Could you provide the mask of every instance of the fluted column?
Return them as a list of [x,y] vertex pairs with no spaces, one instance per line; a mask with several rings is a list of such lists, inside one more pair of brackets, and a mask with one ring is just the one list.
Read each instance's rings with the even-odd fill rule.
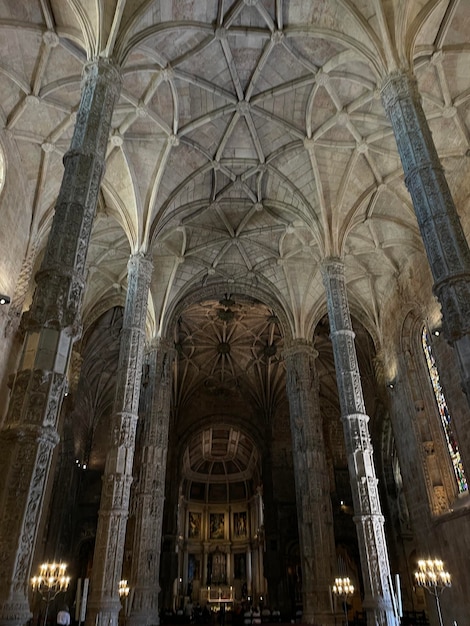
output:
[[72,343],[79,330],[81,302],[85,283],[85,263],[100,186],[105,166],[105,156],[112,114],[120,89],[120,74],[113,64],[103,59],[85,66],[80,104],[70,150],[64,155],[64,173],[51,230],[41,268],[36,277],[37,286],[25,324],[26,332],[20,364],[16,374],[7,415],[0,436],[0,622],[2,626],[25,623],[30,616],[27,598],[31,566],[53,449],[58,441],[57,424],[63,396]]
[[[458,354],[463,387],[470,404],[470,250],[434,144],[432,135],[423,110],[415,78],[409,73],[396,73],[388,77],[382,86],[382,102],[392,125],[405,176],[405,182],[411,197],[434,281],[433,290],[441,305],[444,335],[454,346]],[[470,418],[463,423],[457,424],[462,457],[470,462]]]
[[140,390],[145,342],[145,326],[152,266],[152,262],[142,254],[131,255],[128,265],[128,284],[120,348],[113,416],[112,440],[107,454],[102,489],[92,573],[90,582],[91,592],[87,614],[87,624],[94,626],[113,626],[117,624],[119,611],[121,607],[118,591],[119,581],[121,577],[126,527],[129,510],[130,493]]
[[159,624],[159,613],[158,598],[160,590],[159,580],[163,513],[167,456],[171,392],[171,368],[174,352],[169,343],[162,339],[155,341],[146,357],[146,374],[147,382],[144,394],[140,419],[144,420],[142,438],[143,446],[139,480],[136,496],[136,523],[130,584],[134,592],[134,598],[128,623],[132,626],[143,626]]
[[296,340],[284,350],[287,374],[287,390],[289,402],[295,476],[297,511],[301,549],[303,612],[303,622],[321,624],[331,624],[333,619],[330,606],[329,587],[332,581],[335,558],[333,519],[321,416],[319,404],[319,383],[315,365],[317,354],[312,345],[302,340]]
[[361,380],[359,371],[347,296],[343,262],[337,258],[326,259],[322,266],[324,286],[326,290],[330,332],[333,348],[339,396],[355,515],[354,520],[356,524],[364,586],[363,608],[368,612],[368,623],[380,626],[396,626],[399,622],[394,610],[389,563],[384,532],[384,519],[381,511],[368,424],[369,418],[365,411]]

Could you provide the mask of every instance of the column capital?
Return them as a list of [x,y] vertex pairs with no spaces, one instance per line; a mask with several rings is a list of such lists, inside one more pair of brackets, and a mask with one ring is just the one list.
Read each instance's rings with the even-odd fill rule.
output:
[[148,342],[146,348],[146,352],[151,352],[155,350],[162,350],[169,351],[174,349],[174,341],[166,337],[160,336],[153,336]]
[[166,337],[152,337],[147,343],[145,350],[146,354],[150,354],[154,352],[160,352],[165,353],[170,361],[171,362],[173,361],[176,355],[176,350],[174,345],[174,341]]
[[315,359],[318,357],[318,351],[314,347],[313,342],[306,339],[301,338],[297,338],[289,341],[285,345],[282,353],[284,358],[288,358],[298,354],[303,353],[308,355]]
[[120,90],[122,81],[120,68],[113,59],[105,57],[99,57],[84,64],[82,72],[82,89],[86,81],[93,80],[97,80],[106,81],[110,85],[114,85],[116,89],[116,94],[118,94]]
[[130,255],[128,262],[128,271],[138,268],[140,273],[144,274],[148,273],[150,276],[153,270],[153,262],[151,254],[140,252]]
[[419,92],[415,75],[408,69],[394,71],[385,77],[380,88],[380,93],[383,106],[387,112],[398,100],[411,97],[420,101],[421,97]]
[[327,305],[331,336],[338,333],[349,334],[353,341],[354,335],[349,308],[347,293],[344,261],[338,257],[328,257],[322,262],[321,267],[322,276],[327,298]]
[[320,269],[324,285],[328,292],[328,282],[332,279],[340,279],[344,280],[345,272],[345,266],[344,261],[339,257],[334,256],[330,257],[326,257],[321,263]]
[[344,265],[344,261],[341,257],[333,256],[323,258],[321,263],[321,267],[322,273],[327,272],[339,272],[343,273],[345,264]]

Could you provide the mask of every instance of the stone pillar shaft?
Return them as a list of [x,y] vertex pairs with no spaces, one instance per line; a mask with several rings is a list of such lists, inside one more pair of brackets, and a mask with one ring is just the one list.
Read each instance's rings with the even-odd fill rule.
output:
[[85,67],[82,94],[70,150],[64,156],[64,173],[51,230],[41,268],[37,275],[37,285],[30,311],[27,315],[24,347],[15,379],[8,411],[0,436],[0,562],[0,625],[24,624],[30,616],[27,596],[31,566],[53,448],[58,443],[57,424],[66,382],[66,375],[72,344],[80,325],[80,309],[85,280],[85,262],[105,161],[106,149],[113,109],[119,94],[120,78],[118,70],[108,61],[100,60]]
[[101,498],[91,582],[91,592],[87,615],[87,624],[111,626],[116,625],[121,606],[118,591],[118,587],[122,572],[126,526],[128,517],[137,420],[145,341],[145,326],[152,266],[151,260],[140,254],[131,256],[128,265],[128,286],[121,339],[113,415],[112,441],[107,454]]
[[281,545],[281,539],[279,531],[279,506],[277,501],[274,497],[273,478],[272,443],[273,439],[271,431],[273,419],[268,420],[269,426],[266,432],[265,438],[267,445],[267,449],[263,455],[262,464],[264,513],[265,543],[265,548],[263,568],[267,583],[268,603],[271,607],[275,607],[279,606],[279,589],[281,577],[281,564],[283,555]]
[[84,288],[86,256],[102,178],[105,167],[105,157],[111,122],[112,112],[119,92],[120,78],[118,70],[107,60],[100,60],[85,67],[83,94],[77,116],[76,125],[70,149],[64,157],[64,175],[57,202],[49,240],[41,267],[36,277],[37,287],[30,314],[30,323],[44,324],[54,322],[66,326],[79,326],[80,304]]
[[203,547],[203,562],[202,581],[202,585],[206,587],[208,583],[207,573],[208,569],[208,544],[204,542]]
[[321,416],[319,405],[319,383],[315,365],[316,352],[312,346],[305,341],[297,340],[284,350],[286,362],[287,378],[287,391],[289,401],[295,475],[297,511],[301,549],[302,570],[303,622],[327,624],[332,618],[330,605],[329,588],[332,580],[335,557],[333,519]]
[[369,417],[365,413],[362,388],[348,303],[343,263],[338,259],[327,259],[322,266],[323,278],[326,291],[331,338],[332,342],[350,478],[364,585],[364,598],[363,605],[369,614],[368,623],[379,625],[396,626],[399,622],[393,607],[393,599],[389,564],[384,532],[384,521],[381,510],[373,461],[373,453],[368,426]]
[[[405,182],[411,197],[434,281],[433,289],[441,305],[444,336],[454,345],[458,354],[464,390],[470,403],[470,250],[433,141],[432,135],[423,110],[415,78],[410,73],[396,73],[388,77],[382,86],[382,102],[392,125],[405,176]],[[463,457],[470,458],[470,440],[462,452]],[[463,435],[468,427],[468,422],[458,430]]]
[[174,355],[169,343],[159,339],[152,348],[146,358],[148,369],[147,384],[142,405],[144,414],[140,416],[144,421],[142,441],[143,446],[139,480],[136,495],[136,525],[134,537],[132,568],[130,584],[135,593],[129,621],[131,625],[142,626],[159,624],[159,615],[158,598],[160,590],[159,580],[163,514],[171,393],[171,365]]
[[251,547],[248,547],[246,555],[246,571],[247,585],[247,589],[248,595],[252,596],[253,592],[252,569],[252,551]]

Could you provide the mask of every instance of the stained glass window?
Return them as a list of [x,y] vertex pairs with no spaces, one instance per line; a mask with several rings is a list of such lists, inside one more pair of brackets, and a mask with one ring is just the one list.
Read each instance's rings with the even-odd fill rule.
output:
[[430,377],[436,400],[449,454],[453,467],[459,493],[463,493],[468,491],[468,485],[460,454],[457,440],[453,430],[451,417],[440,381],[438,369],[432,353],[431,344],[428,332],[424,327],[422,335],[422,344],[425,355]]

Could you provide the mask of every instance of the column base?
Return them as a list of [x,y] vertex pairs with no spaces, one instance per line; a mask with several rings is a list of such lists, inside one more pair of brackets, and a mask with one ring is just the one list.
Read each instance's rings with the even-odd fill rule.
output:
[[0,605],[0,626],[22,626],[28,622],[32,617],[27,598],[22,594],[14,594],[11,598]]
[[322,593],[303,593],[303,603],[304,603],[301,620],[302,624],[315,624],[315,626],[335,626],[335,621],[334,616],[329,605],[325,606],[323,595]]
[[369,596],[364,598],[363,604],[363,608],[366,612],[368,616],[368,623],[375,624],[378,626],[399,626],[400,621],[394,612],[391,604],[386,602],[383,597],[373,597]]
[[127,618],[126,622],[126,626],[160,626],[160,619],[159,614],[152,611],[141,611],[139,612],[134,612]]
[[91,606],[88,607],[85,625],[88,626],[118,626],[119,620],[119,614],[122,609],[122,606],[120,600],[109,599],[101,602],[99,608],[96,609]]
[[335,616],[330,612],[321,612],[317,611],[313,614],[308,614],[305,612],[303,612],[302,617],[302,624],[313,624],[316,626],[338,626],[339,621],[335,620]]

